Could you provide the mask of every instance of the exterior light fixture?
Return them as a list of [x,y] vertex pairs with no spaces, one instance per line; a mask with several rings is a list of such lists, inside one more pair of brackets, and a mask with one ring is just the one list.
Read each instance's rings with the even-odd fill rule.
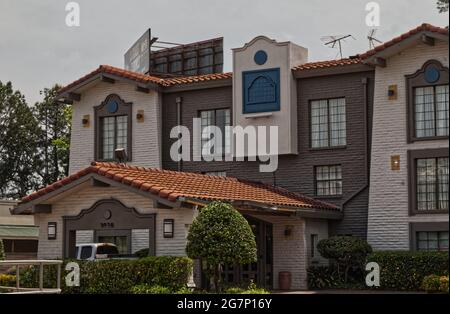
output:
[[288,237],[292,235],[292,232],[293,226],[288,225],[286,226],[285,227],[284,234],[287,238]]
[[90,116],[88,115],[84,115],[82,119],[82,123],[83,127],[88,128],[90,125]]
[[114,150],[115,158],[119,163],[122,163],[126,161],[127,159],[127,154],[125,148],[118,148]]
[[391,170],[396,171],[400,170],[400,156],[398,155],[393,155],[395,156],[391,156]]
[[48,240],[52,240],[56,239],[57,235],[57,223],[55,222],[48,222],[47,235],[48,233]]
[[136,120],[139,122],[144,122],[144,110],[138,110],[137,114],[136,115]]
[[174,234],[174,219],[164,219],[163,222],[163,234],[164,238],[173,238]]

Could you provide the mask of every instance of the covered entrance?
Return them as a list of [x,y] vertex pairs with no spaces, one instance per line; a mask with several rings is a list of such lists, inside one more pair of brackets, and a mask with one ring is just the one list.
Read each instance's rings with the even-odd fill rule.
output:
[[244,215],[252,229],[255,236],[257,247],[257,261],[253,263],[244,265],[226,265],[223,270],[223,279],[225,283],[234,284],[246,284],[252,281],[260,287],[271,289],[273,286],[273,229],[272,224],[250,216]]
[[144,230],[148,230],[148,239],[149,255],[155,255],[155,214],[142,214],[138,212],[133,208],[129,208],[119,201],[111,198],[98,201],[91,208],[83,210],[77,216],[64,216],[64,253],[65,257],[75,257],[75,252],[77,231],[93,231],[93,242],[104,242],[116,244],[120,254],[132,254],[133,236],[133,229]]

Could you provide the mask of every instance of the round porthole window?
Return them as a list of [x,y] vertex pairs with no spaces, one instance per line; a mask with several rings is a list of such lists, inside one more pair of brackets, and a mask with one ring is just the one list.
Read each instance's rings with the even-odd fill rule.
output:
[[425,71],[425,79],[427,83],[434,83],[439,80],[440,76],[440,71],[433,65],[428,65]]
[[255,53],[254,58],[255,63],[259,65],[262,65],[266,63],[268,57],[266,52],[262,50],[260,50]]
[[109,220],[112,216],[112,214],[110,210],[105,210],[103,214],[103,218],[106,220]]
[[109,113],[113,113],[117,112],[118,108],[118,105],[117,101],[113,100],[110,100],[107,104],[107,108],[106,108],[108,112]]

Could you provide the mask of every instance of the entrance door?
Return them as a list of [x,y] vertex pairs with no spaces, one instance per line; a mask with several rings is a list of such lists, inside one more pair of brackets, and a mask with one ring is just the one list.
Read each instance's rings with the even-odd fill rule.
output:
[[245,216],[251,227],[255,237],[257,248],[257,261],[253,263],[244,265],[228,265],[224,267],[223,274],[223,279],[225,283],[242,284],[248,284],[251,280],[258,286],[270,289],[273,283],[272,280],[273,276],[272,271],[272,253],[273,249],[272,228],[271,224],[249,216]]

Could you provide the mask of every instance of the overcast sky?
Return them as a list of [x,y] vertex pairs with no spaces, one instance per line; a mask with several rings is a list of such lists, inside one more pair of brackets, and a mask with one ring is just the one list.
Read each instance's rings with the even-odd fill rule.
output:
[[[15,88],[25,94],[30,105],[40,99],[39,91],[56,83],[67,84],[103,64],[123,67],[123,54],[147,28],[152,28],[152,33],[161,40],[184,43],[224,36],[225,71],[231,71],[231,48],[239,47],[258,35],[264,35],[280,41],[288,40],[308,48],[310,61],[334,59],[337,52],[324,46],[321,37],[327,35],[352,34],[356,40],[348,40],[344,45],[344,54],[347,56],[368,50],[367,34],[370,28],[365,24],[366,0],[324,0],[320,1],[302,0],[126,0],[79,0],[81,27],[69,27],[65,25],[66,14],[65,7],[67,0],[0,0],[0,82],[12,81]],[[387,40],[425,22],[441,26],[448,26],[448,14],[437,14],[435,0],[379,0],[382,15],[376,36],[381,40]]]

